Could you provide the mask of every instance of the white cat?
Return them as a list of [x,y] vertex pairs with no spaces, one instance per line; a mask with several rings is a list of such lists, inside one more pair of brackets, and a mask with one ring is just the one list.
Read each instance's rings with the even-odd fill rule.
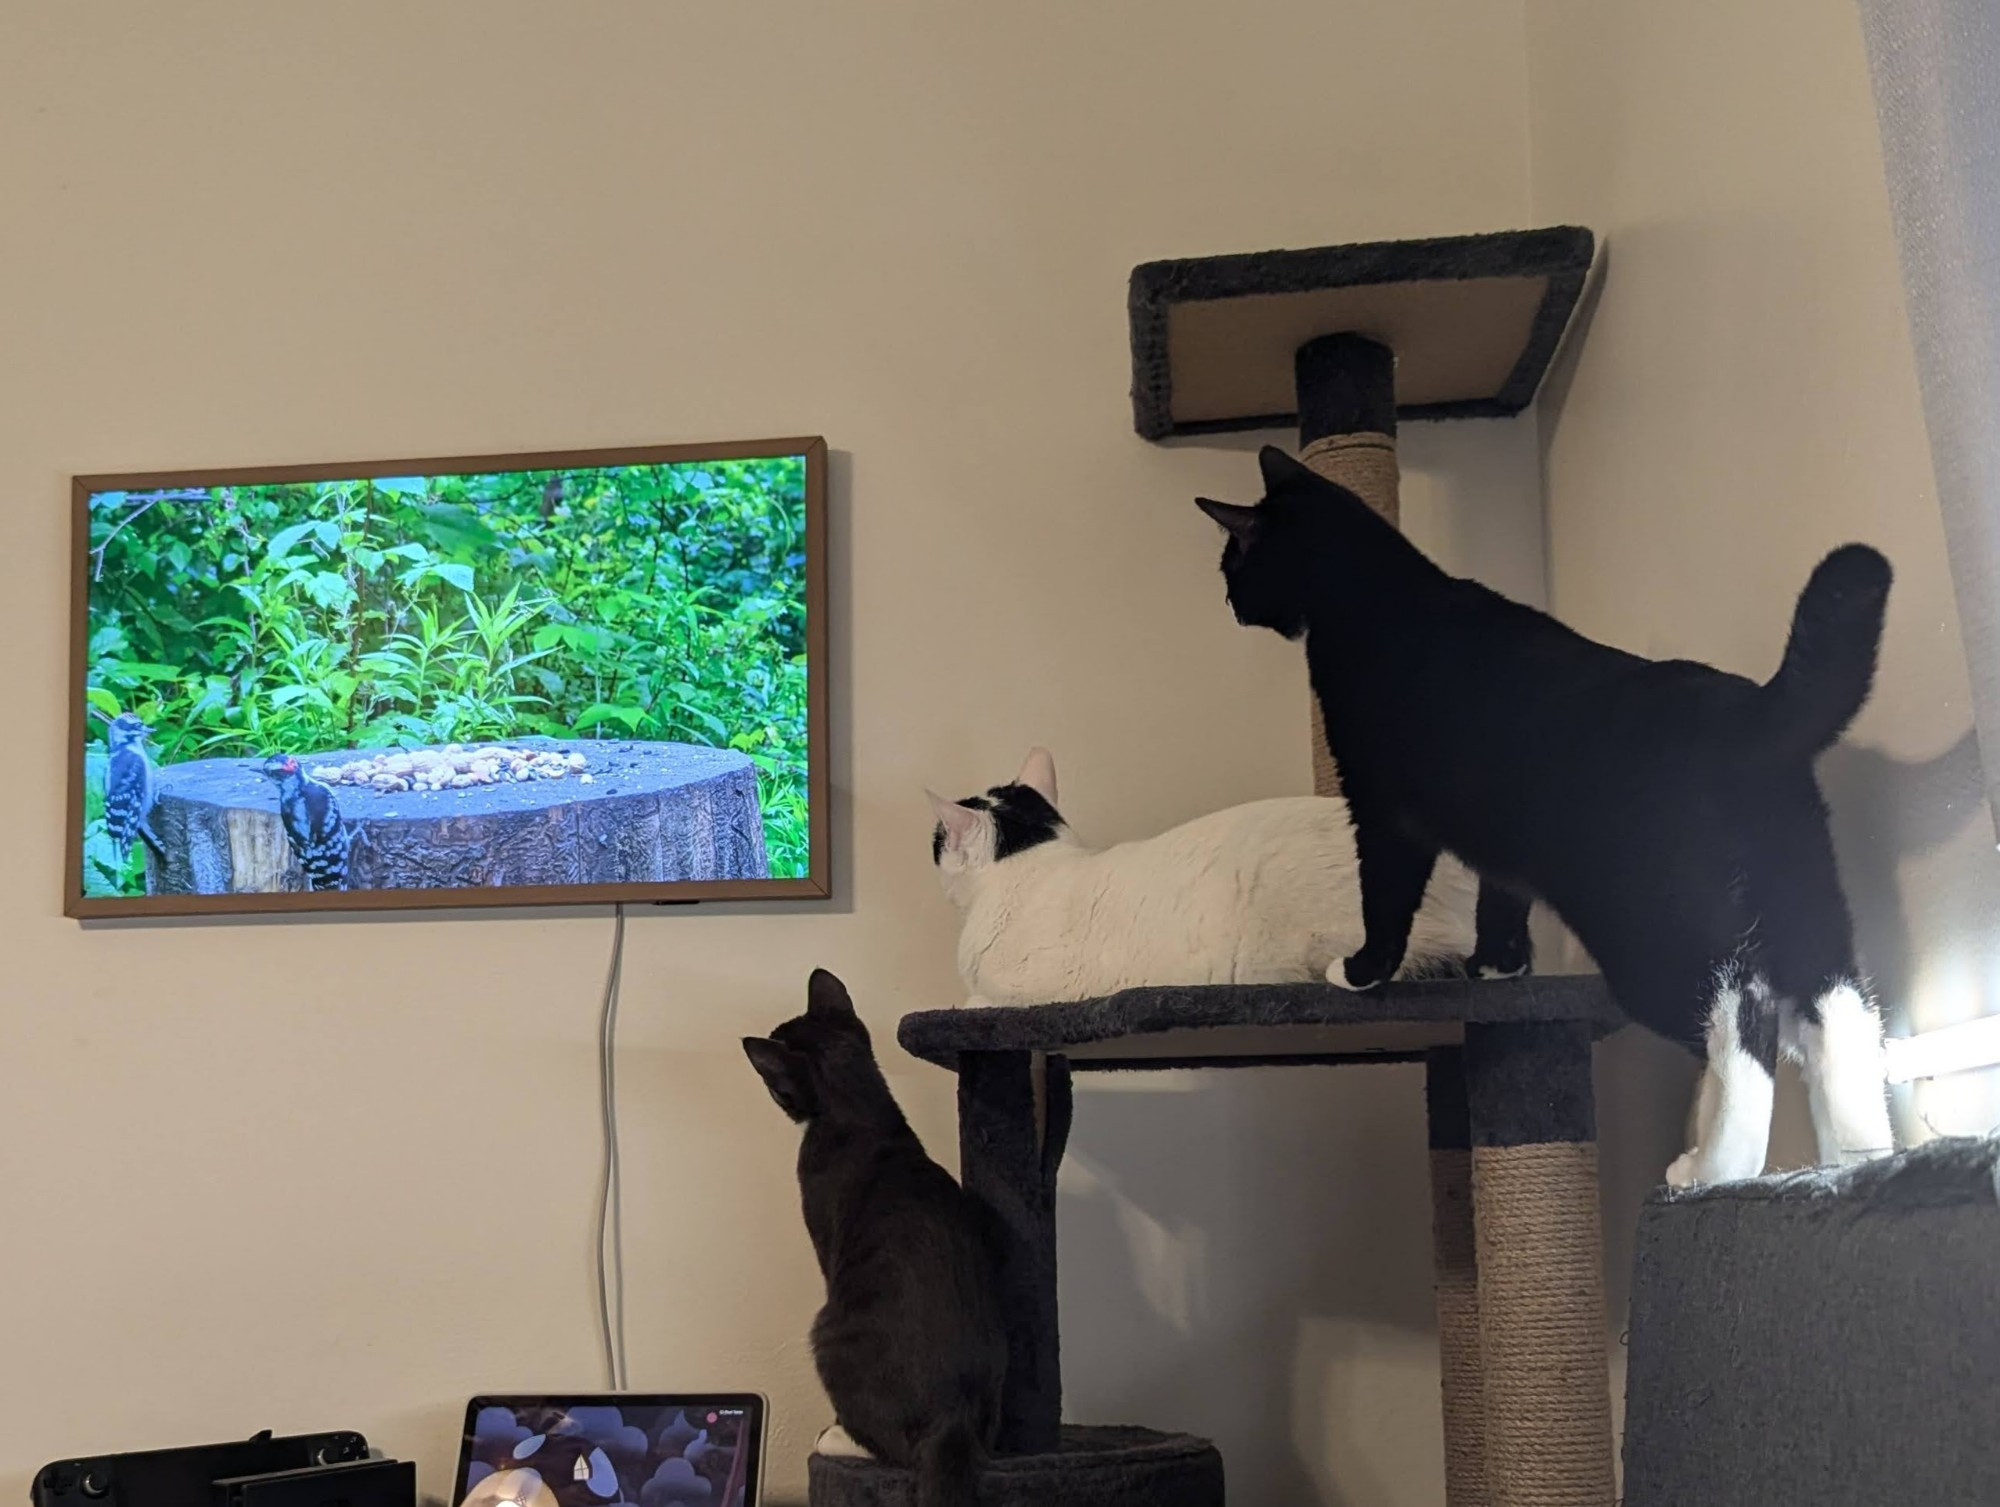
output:
[[[1057,811],[1054,765],[1047,750],[1035,749],[1014,781],[958,802],[930,796],[937,817],[933,855],[945,891],[964,918],[957,957],[970,1005],[1040,1003],[1100,997],[1141,985],[1342,981],[1341,962],[1363,941],[1355,844],[1346,806],[1338,799],[1311,797],[1267,799],[1203,816],[1155,837],[1098,851],[1078,840]],[[1436,971],[1473,951],[1476,881],[1449,856],[1440,860],[1412,929],[1404,977]]]

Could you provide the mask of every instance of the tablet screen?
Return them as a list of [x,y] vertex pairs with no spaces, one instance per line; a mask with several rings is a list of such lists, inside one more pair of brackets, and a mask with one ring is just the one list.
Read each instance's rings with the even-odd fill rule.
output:
[[468,1407],[455,1500],[462,1507],[748,1507],[757,1501],[758,1453],[762,1437],[762,1400],[751,1394],[616,1395],[476,1397]]

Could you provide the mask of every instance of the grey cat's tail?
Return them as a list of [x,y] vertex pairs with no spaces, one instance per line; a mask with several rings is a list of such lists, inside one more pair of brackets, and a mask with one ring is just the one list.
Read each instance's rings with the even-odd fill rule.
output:
[[1758,714],[1756,740],[1774,756],[1809,758],[1832,746],[1860,710],[1872,687],[1892,572],[1887,558],[1868,546],[1852,543],[1830,553],[1815,570],[1799,597],[1783,661],[1765,688]]
[[916,1462],[916,1507],[977,1507],[978,1485],[985,1453],[968,1418],[950,1419],[918,1446]]

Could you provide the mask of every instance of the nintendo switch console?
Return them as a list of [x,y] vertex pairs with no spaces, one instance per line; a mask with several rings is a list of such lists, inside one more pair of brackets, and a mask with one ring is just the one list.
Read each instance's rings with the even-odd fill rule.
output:
[[414,1507],[413,1468],[397,1461],[369,1461],[367,1440],[358,1432],[343,1431],[275,1437],[267,1430],[247,1440],[176,1448],[109,1454],[51,1462],[37,1473],[30,1493],[35,1507],[194,1507],[210,1503],[220,1507]]

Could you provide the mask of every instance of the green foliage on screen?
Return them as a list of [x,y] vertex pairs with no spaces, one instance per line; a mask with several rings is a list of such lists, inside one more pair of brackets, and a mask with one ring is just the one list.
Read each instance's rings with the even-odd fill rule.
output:
[[[308,482],[92,496],[86,696],[105,717],[132,710],[154,727],[154,761],[499,740],[529,735],[689,742],[744,752],[756,765],[772,877],[802,877],[808,870],[804,457],[786,457],[587,469]],[[86,757],[85,890],[93,894],[143,893],[143,861],[137,848],[121,868],[102,823],[103,746],[93,738]]]

